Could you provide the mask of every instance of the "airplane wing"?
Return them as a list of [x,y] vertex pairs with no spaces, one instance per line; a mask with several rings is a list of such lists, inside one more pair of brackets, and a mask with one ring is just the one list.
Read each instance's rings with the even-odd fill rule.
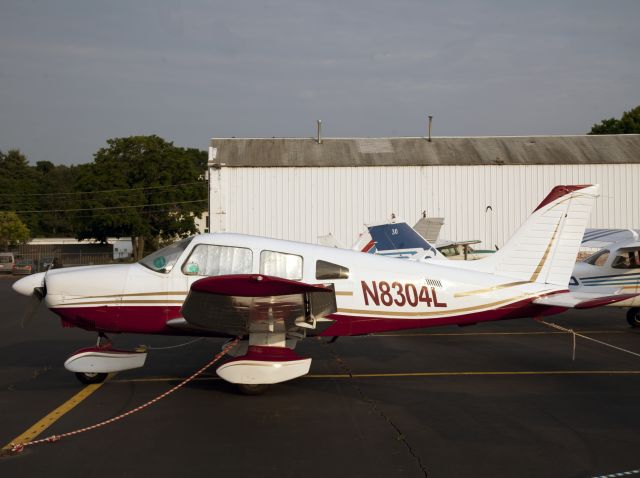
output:
[[588,228],[585,231],[581,245],[581,247],[599,249],[606,247],[613,243],[626,242],[637,240],[640,233],[640,230],[635,229],[598,229]]
[[[251,325],[261,321],[266,327],[265,332],[284,332],[296,326],[314,329],[319,332],[334,322],[325,317],[336,311],[336,302],[334,290],[323,285],[308,284],[271,276],[251,274],[252,275],[234,275],[206,277],[193,283],[182,308],[182,313],[187,325],[197,329],[219,334],[234,335],[243,335],[249,333]],[[172,324],[168,325],[179,326],[182,324]]]
[[434,243],[438,240],[439,234],[441,229],[444,224],[444,218],[433,218],[422,217],[418,221],[412,228],[429,243]]
[[474,240],[470,240],[456,241],[452,241],[453,244],[460,245],[468,245],[477,244],[481,243],[481,241],[476,239]]
[[580,309],[585,309],[603,306],[632,298],[640,295],[636,293],[616,293],[623,289],[618,289],[618,291],[612,290],[605,292],[583,292],[573,291],[563,292],[538,298],[533,301],[534,304],[549,306],[553,306]]

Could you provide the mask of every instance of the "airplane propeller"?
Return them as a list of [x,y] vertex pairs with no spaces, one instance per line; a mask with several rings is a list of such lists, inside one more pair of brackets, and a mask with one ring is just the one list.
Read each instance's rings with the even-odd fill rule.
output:
[[46,282],[45,284],[46,272],[42,277],[41,285],[33,287],[33,291],[29,297],[29,301],[26,307],[21,320],[21,324],[22,328],[26,327],[31,321],[35,315],[42,301],[46,295]]

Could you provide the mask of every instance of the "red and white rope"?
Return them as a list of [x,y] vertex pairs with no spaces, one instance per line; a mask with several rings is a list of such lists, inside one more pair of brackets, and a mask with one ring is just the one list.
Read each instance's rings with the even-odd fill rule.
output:
[[25,447],[45,443],[52,443],[60,440],[64,438],[76,435],[99,428],[122,419],[140,411],[148,407],[171,394],[188,383],[193,380],[222,358],[226,354],[239,342],[240,338],[239,336],[230,343],[210,361],[197,371],[177,385],[151,400],[137,407],[119,415],[93,425],[57,435],[53,435],[46,438],[22,443],[12,443],[10,451],[16,453],[23,451]]

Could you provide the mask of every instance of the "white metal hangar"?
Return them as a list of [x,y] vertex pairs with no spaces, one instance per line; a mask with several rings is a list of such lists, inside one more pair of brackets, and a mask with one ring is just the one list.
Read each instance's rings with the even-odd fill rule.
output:
[[350,247],[365,225],[389,220],[393,215],[412,224],[425,212],[428,217],[445,217],[441,237],[457,240],[480,239],[483,247],[501,247],[554,185],[601,183],[602,193],[592,213],[590,227],[617,228],[640,228],[640,135],[605,135],[598,136],[465,137],[443,138],[327,138],[320,140],[309,138],[273,138],[269,139],[215,138],[211,140],[209,152],[211,231],[228,231],[315,243],[319,236],[331,232],[341,244]]

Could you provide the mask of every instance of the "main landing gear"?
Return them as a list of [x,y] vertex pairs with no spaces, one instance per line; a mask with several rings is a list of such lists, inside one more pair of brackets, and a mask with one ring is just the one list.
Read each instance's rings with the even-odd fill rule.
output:
[[245,395],[260,395],[266,392],[269,387],[269,384],[235,384],[240,392]]
[[640,308],[636,307],[629,309],[626,315],[627,321],[631,327],[635,328],[640,327]]

